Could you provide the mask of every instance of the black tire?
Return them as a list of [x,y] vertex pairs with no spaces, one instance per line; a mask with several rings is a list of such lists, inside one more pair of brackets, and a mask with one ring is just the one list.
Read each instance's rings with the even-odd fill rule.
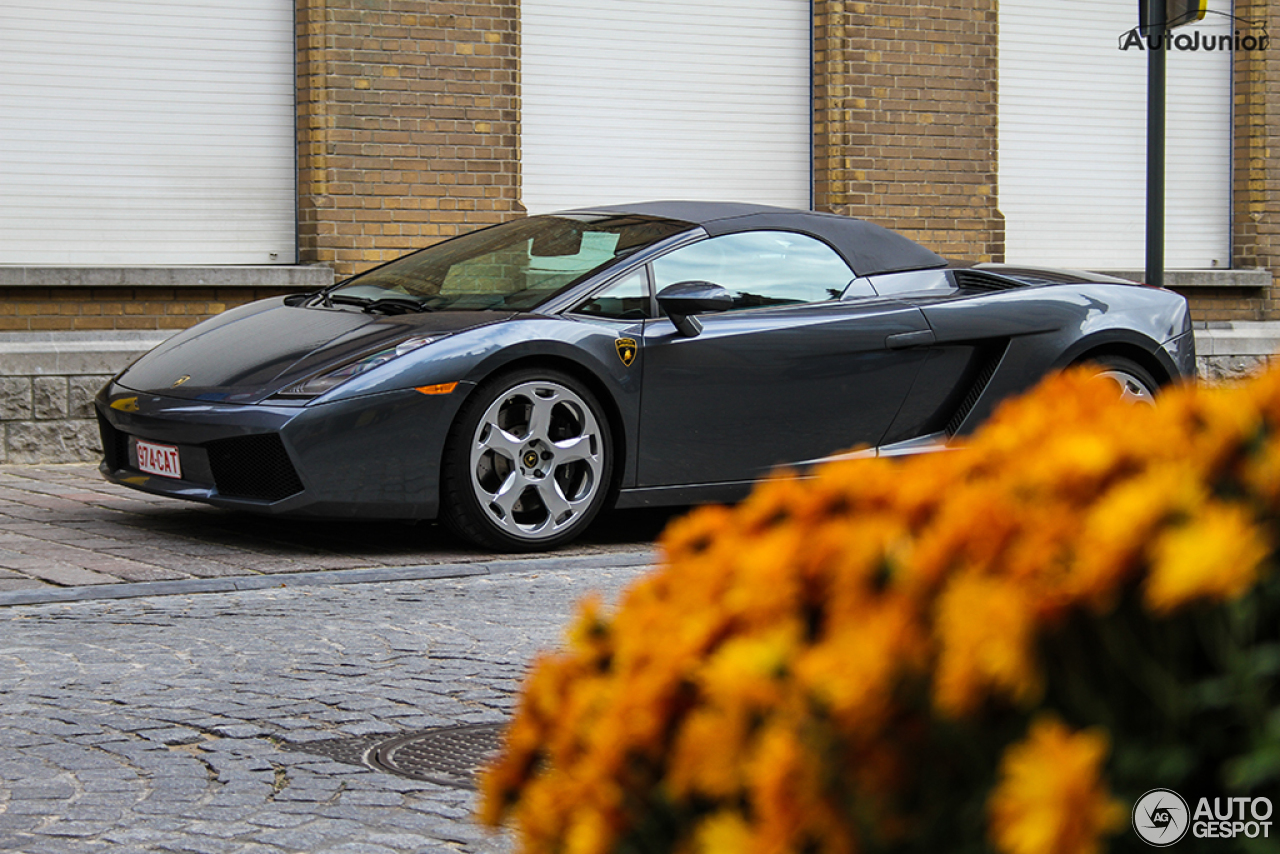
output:
[[1126,357],[1109,354],[1101,354],[1081,360],[1080,364],[1093,365],[1097,370],[1097,375],[1107,377],[1117,383],[1122,398],[1137,403],[1152,405],[1161,385],[1147,369],[1137,362]]
[[610,425],[601,403],[581,381],[564,372],[543,368],[528,368],[498,375],[480,384],[461,408],[447,438],[442,465],[442,519],[457,535],[484,548],[505,551],[532,551],[555,548],[581,535],[603,506],[610,490],[614,456]]

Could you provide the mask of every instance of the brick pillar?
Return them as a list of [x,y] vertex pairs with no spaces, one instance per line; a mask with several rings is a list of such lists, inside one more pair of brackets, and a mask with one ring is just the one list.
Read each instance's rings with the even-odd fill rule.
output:
[[420,0],[297,0],[298,74],[299,237],[302,261],[330,263],[340,275],[353,273],[457,233],[519,216],[519,0],[474,0],[466,4]]
[[[1271,270],[1273,284],[1260,295],[1238,296],[1238,308],[1254,319],[1280,320],[1280,221],[1280,169],[1275,158],[1280,157],[1280,43],[1272,42],[1265,50],[1237,51],[1234,55],[1234,122],[1233,267],[1259,267]],[[1280,13],[1267,0],[1237,0],[1234,13],[1243,20],[1266,20],[1269,33],[1280,34]],[[1235,28],[1243,35],[1263,33],[1262,29],[1252,29],[1239,21]]]
[[927,0],[923,2],[846,2],[815,0],[815,202],[818,209],[850,214],[896,229],[948,257],[978,261],[1002,261],[1004,253],[1003,219],[997,208],[997,0]]

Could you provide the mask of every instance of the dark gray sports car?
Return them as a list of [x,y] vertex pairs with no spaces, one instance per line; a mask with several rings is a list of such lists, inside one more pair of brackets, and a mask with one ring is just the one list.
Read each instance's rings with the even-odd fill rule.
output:
[[736,500],[762,475],[780,465],[803,468],[861,445],[867,455],[936,450],[981,422],[1001,399],[1026,389],[1049,371],[1087,360],[1116,380],[1121,394],[1148,401],[1160,385],[1194,373],[1194,347],[1186,302],[1171,292],[1089,273],[993,265],[957,266],[898,234],[851,218],[744,204],[658,202],[531,217],[460,236],[386,264],[321,292],[264,300],[227,312],[176,336],[115,377],[97,397],[108,479],[143,490],[244,510],[328,517],[436,518],[481,546],[515,550],[553,547],[579,534],[606,503],[622,507]]

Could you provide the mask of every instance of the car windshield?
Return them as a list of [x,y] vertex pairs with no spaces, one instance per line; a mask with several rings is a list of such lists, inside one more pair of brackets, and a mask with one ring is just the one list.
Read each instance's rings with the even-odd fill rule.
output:
[[327,294],[326,301],[370,306],[416,304],[419,310],[528,310],[625,255],[693,227],[689,222],[632,215],[564,214],[526,218],[464,235],[414,253],[350,279]]

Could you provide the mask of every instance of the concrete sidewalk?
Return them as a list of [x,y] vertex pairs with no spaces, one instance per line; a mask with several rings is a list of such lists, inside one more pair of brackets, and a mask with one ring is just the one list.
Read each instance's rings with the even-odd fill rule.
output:
[[438,526],[424,523],[301,521],[228,512],[198,504],[154,496],[106,483],[91,464],[0,466],[0,605],[144,595],[226,591],[301,584],[385,581],[491,574],[535,565],[547,568],[568,568],[582,564],[624,566],[653,562],[652,540],[672,513],[652,511],[630,511],[603,518],[580,542],[545,556],[495,555],[474,550]]

